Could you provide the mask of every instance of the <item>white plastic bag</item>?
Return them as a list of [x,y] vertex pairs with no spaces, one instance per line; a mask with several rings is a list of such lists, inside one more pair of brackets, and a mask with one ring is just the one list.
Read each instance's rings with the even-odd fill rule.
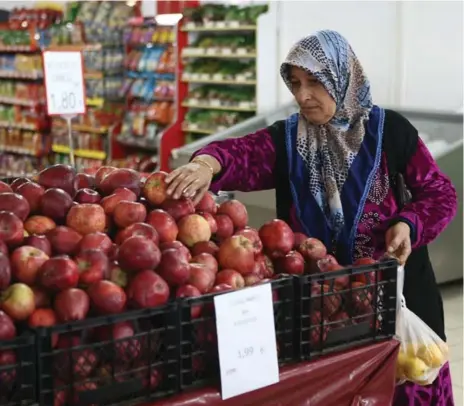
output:
[[401,344],[398,356],[396,372],[397,384],[401,384],[408,381],[424,386],[432,384],[437,377],[441,368],[448,360],[448,348],[446,343],[415,314],[407,308],[405,300],[402,293],[404,284],[404,267],[398,267],[398,294],[396,324],[396,335]]

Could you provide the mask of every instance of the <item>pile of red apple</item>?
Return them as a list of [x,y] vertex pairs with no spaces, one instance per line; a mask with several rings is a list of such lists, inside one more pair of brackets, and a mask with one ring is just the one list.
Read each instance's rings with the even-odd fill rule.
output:
[[[274,220],[264,225],[258,230],[248,227],[248,215],[243,203],[233,200],[217,205],[212,195],[206,194],[195,208],[190,199],[171,200],[166,194],[165,172],[154,172],[143,182],[140,174],[133,170],[102,166],[94,175],[78,174],[68,165],[55,165],[42,171],[34,180],[19,177],[10,186],[0,181],[0,340],[13,338],[16,333],[15,323],[32,327],[46,327],[96,316],[119,314],[130,309],[150,308],[166,304],[170,299],[200,296],[209,293],[241,288],[270,280],[278,274],[300,274],[333,271],[341,268],[320,241],[292,231],[284,221]],[[137,332],[128,322],[114,331],[102,333],[129,338]],[[321,311],[321,316],[330,321],[341,307],[335,303],[329,303]],[[67,337],[55,337],[54,345],[59,348],[82,343],[71,340]],[[348,283],[348,278],[340,278],[334,286],[326,289],[344,289]],[[14,361],[14,354],[0,354],[0,364]],[[192,307],[192,317],[199,317],[201,309]],[[95,359],[95,364],[85,373],[90,375],[100,362]]]

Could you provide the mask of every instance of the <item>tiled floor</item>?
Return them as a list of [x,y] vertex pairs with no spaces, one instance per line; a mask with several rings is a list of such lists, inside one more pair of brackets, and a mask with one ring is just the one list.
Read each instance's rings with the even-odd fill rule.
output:
[[455,400],[455,405],[458,406],[464,405],[463,361],[463,330],[464,326],[463,313],[463,285],[453,285],[451,286],[446,286],[441,289],[444,303],[446,330],[448,344],[450,347],[450,365],[453,383],[453,389]]

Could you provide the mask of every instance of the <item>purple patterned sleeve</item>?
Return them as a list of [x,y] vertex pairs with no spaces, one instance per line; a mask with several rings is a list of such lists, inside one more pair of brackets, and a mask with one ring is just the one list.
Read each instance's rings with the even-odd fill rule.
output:
[[222,141],[214,142],[201,149],[193,154],[192,159],[196,156],[206,154],[218,159],[223,171],[214,178],[211,186],[211,190],[216,193],[221,190],[224,191],[239,191],[246,192],[271,189],[275,188],[274,177],[274,169],[276,157],[275,148],[272,138],[267,129],[263,129],[254,133],[238,138],[227,139]]
[[404,207],[398,216],[414,226],[416,237],[413,243],[413,248],[429,244],[440,234],[451,221],[456,214],[457,206],[457,197],[456,192],[449,178],[441,172],[424,143],[419,139],[416,152],[410,160],[406,169],[405,178],[406,183],[410,189],[413,196],[412,202]]

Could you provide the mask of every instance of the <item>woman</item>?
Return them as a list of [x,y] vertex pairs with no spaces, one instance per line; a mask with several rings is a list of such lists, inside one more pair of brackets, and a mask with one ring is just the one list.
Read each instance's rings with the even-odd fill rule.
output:
[[[215,142],[196,152],[190,163],[174,171],[167,177],[168,193],[175,198],[186,196],[198,201],[208,189],[250,191],[276,188],[277,216],[287,221],[293,229],[321,239],[343,264],[349,264],[359,257],[380,257],[387,251],[396,256],[406,269],[404,293],[408,307],[420,317],[445,341],[445,333],[442,301],[428,256],[427,245],[439,235],[455,215],[457,203],[455,190],[447,177],[442,174],[413,126],[399,114],[373,105],[368,81],[359,62],[347,41],[335,31],[322,31],[301,40],[291,49],[281,68],[281,75],[300,107],[300,112],[283,121],[244,137]],[[423,387],[408,383],[397,388],[394,405],[424,405],[443,406],[454,405],[449,368],[447,363],[432,386]],[[398,189],[402,186],[394,183],[394,171],[402,174],[413,199],[400,205]],[[400,164],[402,153],[405,158],[404,167]]]

